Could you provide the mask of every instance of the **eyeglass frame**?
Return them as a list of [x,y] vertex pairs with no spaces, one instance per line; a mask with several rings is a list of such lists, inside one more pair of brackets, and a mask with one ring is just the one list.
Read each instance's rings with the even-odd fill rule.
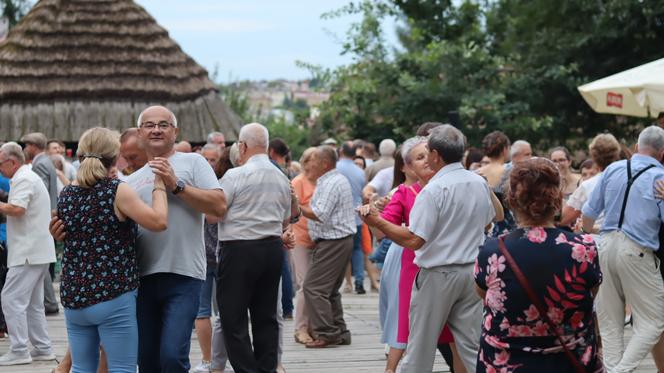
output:
[[172,127],[173,128],[175,128],[173,124],[173,123],[166,121],[161,121],[157,123],[152,122],[148,121],[148,122],[142,122],[140,128],[145,130],[152,131],[156,128],[157,128],[161,131],[165,131]]

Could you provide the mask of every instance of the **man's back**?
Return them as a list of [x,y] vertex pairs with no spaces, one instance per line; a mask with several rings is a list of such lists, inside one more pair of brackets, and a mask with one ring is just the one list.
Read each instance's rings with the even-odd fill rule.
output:
[[[347,179],[350,184],[353,201],[353,205],[356,207],[362,205],[362,191],[366,183],[364,171],[358,167],[352,160],[343,158],[337,162],[337,171],[343,175]],[[361,221],[357,215],[356,220],[357,225],[361,225]]]
[[425,245],[416,252],[415,263],[421,267],[430,268],[443,265],[460,264],[473,263],[477,255],[477,250],[482,243],[484,236],[484,229],[496,215],[492,204],[488,185],[482,177],[473,172],[463,169],[460,163],[455,163],[442,168],[420,193],[417,198],[410,215],[410,231],[426,241]]
[[57,209],[57,176],[55,167],[53,163],[45,153],[41,153],[34,158],[32,164],[32,169],[42,180],[47,190],[50,200],[50,205],[52,210]]
[[[664,167],[652,157],[636,154],[631,159],[631,173],[634,177],[638,172],[651,165],[653,166],[638,177],[631,187],[625,209],[622,230],[626,235],[639,244],[655,250],[659,248],[658,234],[664,212],[664,203],[654,195],[655,182],[664,178]],[[605,219],[600,232],[617,231],[628,179],[627,168],[627,160],[621,160],[614,163],[607,167],[583,208],[584,215],[598,217],[603,210],[605,214]]]

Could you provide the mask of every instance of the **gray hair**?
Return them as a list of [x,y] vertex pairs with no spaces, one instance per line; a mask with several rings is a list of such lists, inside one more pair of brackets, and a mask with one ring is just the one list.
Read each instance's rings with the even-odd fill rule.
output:
[[435,150],[446,164],[456,163],[461,161],[465,148],[465,137],[461,131],[454,127],[448,124],[445,124],[431,129],[428,141],[428,146],[431,151]]
[[394,140],[390,139],[385,139],[380,142],[379,147],[379,152],[381,156],[392,156],[394,153],[396,149],[396,144]]
[[201,148],[201,152],[209,150],[213,150],[217,152],[220,156],[221,154],[221,149],[217,145],[209,143],[207,143]]
[[25,164],[25,155],[21,146],[14,142],[8,142],[0,146],[0,151],[4,154],[9,158],[13,158],[21,164]]
[[237,142],[234,142],[230,148],[229,153],[229,159],[234,168],[239,166],[240,155],[239,152],[239,146]]
[[510,156],[512,157],[516,155],[520,152],[522,148],[526,146],[530,147],[531,145],[530,143],[524,140],[516,140],[512,145],[510,149]]
[[35,145],[38,149],[43,150],[46,148],[47,141],[48,141],[46,136],[42,133],[38,132],[35,132],[24,135],[21,139],[22,142],[27,144],[27,143]]
[[639,134],[638,141],[638,145],[639,149],[645,148],[649,148],[657,152],[664,150],[664,129],[654,125],[647,127]]
[[[158,106],[166,110],[170,114],[172,122],[172,124],[174,128],[178,128],[177,118],[176,117],[174,113],[169,109],[165,107],[161,106]],[[155,106],[151,106],[143,110],[139,115],[137,121],[137,127],[141,127],[142,119],[144,112],[150,109]]]
[[428,139],[424,136],[416,136],[411,138],[410,138],[403,143],[401,147],[401,154],[402,158],[406,164],[410,164],[412,160],[410,154],[413,148],[423,143],[427,143]]
[[267,151],[269,143],[269,133],[266,127],[261,124],[257,123],[251,123],[243,126],[241,129],[238,137],[240,141],[246,143],[248,147],[253,148],[261,148]]
[[216,131],[212,132],[210,132],[207,136],[207,144],[211,144],[216,136],[224,136],[223,133]]
[[331,165],[335,166],[337,161],[337,155],[336,150],[326,145],[321,145],[317,147],[317,153],[319,162],[320,161],[326,161],[330,163]]

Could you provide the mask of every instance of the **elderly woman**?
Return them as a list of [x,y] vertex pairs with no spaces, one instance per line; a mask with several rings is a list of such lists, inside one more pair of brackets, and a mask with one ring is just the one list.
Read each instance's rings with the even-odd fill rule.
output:
[[64,307],[74,372],[96,372],[99,362],[99,346],[103,345],[107,356],[109,372],[135,372],[138,352],[138,329],[136,317],[136,301],[138,282],[138,271],[135,247],[137,223],[149,230],[160,231],[167,229],[168,211],[165,187],[160,177],[156,176],[152,197],[152,206],[146,205],[132,188],[124,183],[109,177],[109,173],[117,158],[120,146],[118,134],[108,129],[97,127],[86,131],[81,137],[78,151],[81,162],[75,185],[64,187],[58,202],[58,216],[64,227],[65,233],[61,289],[61,300]]
[[499,238],[489,239],[481,249],[475,265],[475,278],[478,292],[484,300],[484,317],[478,357],[477,372],[515,371],[545,373],[552,372],[592,372],[601,367],[597,352],[597,339],[593,309],[593,300],[602,279],[595,244],[590,235],[579,235],[554,227],[554,217],[561,205],[560,172],[550,160],[536,158],[517,164],[511,173],[507,200],[519,223],[518,229]]
[[[559,226],[573,226],[577,220],[581,215],[581,210],[600,179],[605,168],[615,161],[620,159],[621,148],[620,144],[614,136],[610,134],[600,134],[593,139],[589,146],[589,152],[593,162],[600,172],[598,174],[583,182],[580,185],[567,200],[562,211],[562,215]],[[595,222],[595,226],[602,226],[603,218]]]
[[[424,186],[434,175],[433,169],[429,168],[427,158],[428,154],[426,137],[414,137],[404,143],[401,150],[401,155],[404,161],[403,171],[407,180],[403,184],[399,185],[381,214],[381,218],[395,225],[409,225],[409,215],[415,199]],[[391,348],[388,357],[386,372],[395,372],[398,364],[405,350],[409,334],[409,310],[412,287],[419,268],[413,261],[416,253],[412,250],[401,250],[400,266],[398,286],[398,310],[397,325],[385,325],[386,329],[396,327],[396,343],[392,340],[387,341]],[[446,326],[439,339],[439,344],[448,344],[454,341],[449,330]],[[456,372],[465,372],[461,363],[454,366]],[[460,359],[451,359],[460,363]]]
[[[301,217],[299,221],[293,225],[293,232],[295,236],[295,246],[292,253],[296,284],[298,289],[295,296],[296,304],[294,323],[295,325],[295,333],[294,337],[296,342],[304,344],[312,342],[313,338],[309,334],[309,323],[304,300],[302,285],[310,264],[311,258],[311,251],[314,247],[314,243],[309,235],[307,226],[308,222],[307,218]],[[300,160],[302,166],[303,172],[294,178],[291,182],[294,192],[301,204],[308,206],[315,189],[315,176],[312,172],[312,160],[317,148],[311,147],[304,151]]]

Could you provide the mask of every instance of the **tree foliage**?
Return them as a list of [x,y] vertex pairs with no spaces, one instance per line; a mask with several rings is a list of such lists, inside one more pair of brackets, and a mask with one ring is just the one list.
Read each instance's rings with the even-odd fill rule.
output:
[[0,18],[6,18],[9,23],[9,27],[11,28],[16,25],[21,18],[26,14],[32,4],[31,0],[0,0]]
[[[325,79],[332,92],[331,99],[322,106],[318,125],[329,133],[341,133],[374,141],[389,136],[401,139],[411,135],[419,124],[426,121],[447,121],[458,112],[464,133],[476,145],[486,133],[496,129],[504,130],[511,138],[524,138],[542,147],[560,143],[580,148],[588,137],[606,130],[632,141],[635,133],[650,120],[595,114],[585,103],[575,88],[582,84],[663,57],[664,23],[664,2],[653,0],[606,0],[592,1],[562,0],[554,2],[543,0],[454,1],[450,0],[367,0],[353,3],[325,17],[360,14],[362,19],[348,30],[342,52],[353,56],[353,62],[331,71],[315,70],[315,77]],[[382,20],[391,15],[399,20],[398,38],[400,44],[394,48],[385,42]]]

